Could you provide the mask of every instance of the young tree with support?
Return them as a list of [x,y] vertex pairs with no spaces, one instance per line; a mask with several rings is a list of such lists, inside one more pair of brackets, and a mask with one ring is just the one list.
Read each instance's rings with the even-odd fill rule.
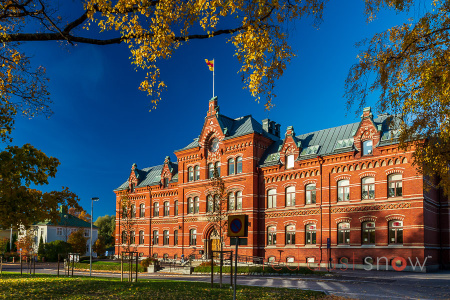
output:
[[[223,255],[223,251],[225,236],[227,229],[228,216],[229,212],[228,207],[228,197],[224,182],[219,173],[219,170],[214,166],[214,172],[209,185],[210,189],[207,198],[207,219],[209,223],[213,225],[213,232],[212,234],[216,233],[218,235],[220,243],[219,249],[220,257],[220,285],[222,288],[222,279]],[[213,257],[211,257],[212,265],[213,263]],[[215,251],[211,251],[212,255]]]

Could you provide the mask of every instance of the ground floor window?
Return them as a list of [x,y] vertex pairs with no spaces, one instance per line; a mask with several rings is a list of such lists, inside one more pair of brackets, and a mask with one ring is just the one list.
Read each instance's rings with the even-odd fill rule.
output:
[[191,229],[189,233],[189,238],[190,246],[195,246],[197,244],[196,237],[197,232],[196,229]]

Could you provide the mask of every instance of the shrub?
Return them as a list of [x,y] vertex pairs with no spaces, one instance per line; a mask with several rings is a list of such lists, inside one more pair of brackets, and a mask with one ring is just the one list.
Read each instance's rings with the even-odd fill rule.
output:
[[48,243],[46,243],[44,247],[45,255],[47,261],[57,261],[58,257],[58,253],[64,256],[71,252],[71,245],[63,241],[58,240]]
[[154,265],[157,260],[157,259],[150,257],[148,257],[140,261],[140,265],[144,268],[146,269],[150,265]]
[[4,259],[7,261],[12,261],[13,257],[18,261],[20,257],[19,253],[15,252],[6,252],[4,255]]
[[[211,267],[211,261],[206,261],[202,262],[199,266],[200,267]],[[214,261],[213,264],[213,266],[216,266],[217,265]]]

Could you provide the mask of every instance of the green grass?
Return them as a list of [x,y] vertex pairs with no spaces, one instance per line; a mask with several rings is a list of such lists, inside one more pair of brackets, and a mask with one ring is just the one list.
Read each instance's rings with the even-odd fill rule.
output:
[[[120,279],[79,277],[69,278],[38,274],[30,276],[4,272],[0,280],[0,298],[5,299],[117,299],[162,299],[166,300],[187,299],[232,299],[232,290],[226,285],[223,289],[213,288],[208,283],[180,281],[139,279],[137,283],[120,282]],[[265,299],[269,300],[278,299],[319,299],[326,296],[320,292],[293,289],[238,286],[237,291],[237,299]]]
[[[120,271],[121,266],[121,262],[109,262],[97,261],[92,263],[92,269],[95,270],[116,271]],[[89,269],[90,266],[89,261],[82,261],[84,262],[76,263],[74,264],[75,269]],[[129,270],[129,263],[124,261],[124,269],[125,271]],[[144,268],[140,265],[138,265],[138,272],[144,272]],[[132,265],[132,269],[135,270],[135,261]]]
[[[244,266],[238,266],[238,270],[237,273],[246,274],[250,273],[271,274],[275,273],[276,274],[288,274],[317,275],[321,275],[327,272],[315,271],[306,267],[295,267],[293,266],[288,268],[284,266],[285,267],[273,266],[263,266],[265,267],[259,266],[254,267]],[[211,273],[211,266],[199,266],[194,268],[194,272],[205,273]],[[230,266],[223,266],[222,271],[225,273],[230,273]],[[219,272],[219,266],[215,265],[214,268],[214,272]],[[233,271],[234,273],[234,266]]]

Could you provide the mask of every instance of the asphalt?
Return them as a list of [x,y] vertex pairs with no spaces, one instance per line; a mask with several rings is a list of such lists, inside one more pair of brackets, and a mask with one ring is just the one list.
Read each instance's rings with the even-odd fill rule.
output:
[[[274,287],[280,287],[323,291],[328,294],[358,299],[450,299],[450,271],[442,271],[434,273],[416,273],[406,272],[351,270],[339,271],[332,272],[326,276],[261,276],[239,275],[237,280],[239,285]],[[138,273],[138,280],[142,278],[149,279],[165,279],[189,281],[211,282],[211,275],[183,275],[152,273]],[[38,263],[36,267],[35,273],[57,274],[57,263]],[[20,272],[20,264],[3,263],[3,271]],[[93,271],[91,276],[100,277],[120,277],[119,273]],[[74,275],[81,276],[89,276],[89,271],[74,271]],[[224,275],[222,281],[227,285],[230,281],[230,276]],[[214,275],[214,282],[219,283],[219,275]],[[22,269],[25,274],[27,269]]]

